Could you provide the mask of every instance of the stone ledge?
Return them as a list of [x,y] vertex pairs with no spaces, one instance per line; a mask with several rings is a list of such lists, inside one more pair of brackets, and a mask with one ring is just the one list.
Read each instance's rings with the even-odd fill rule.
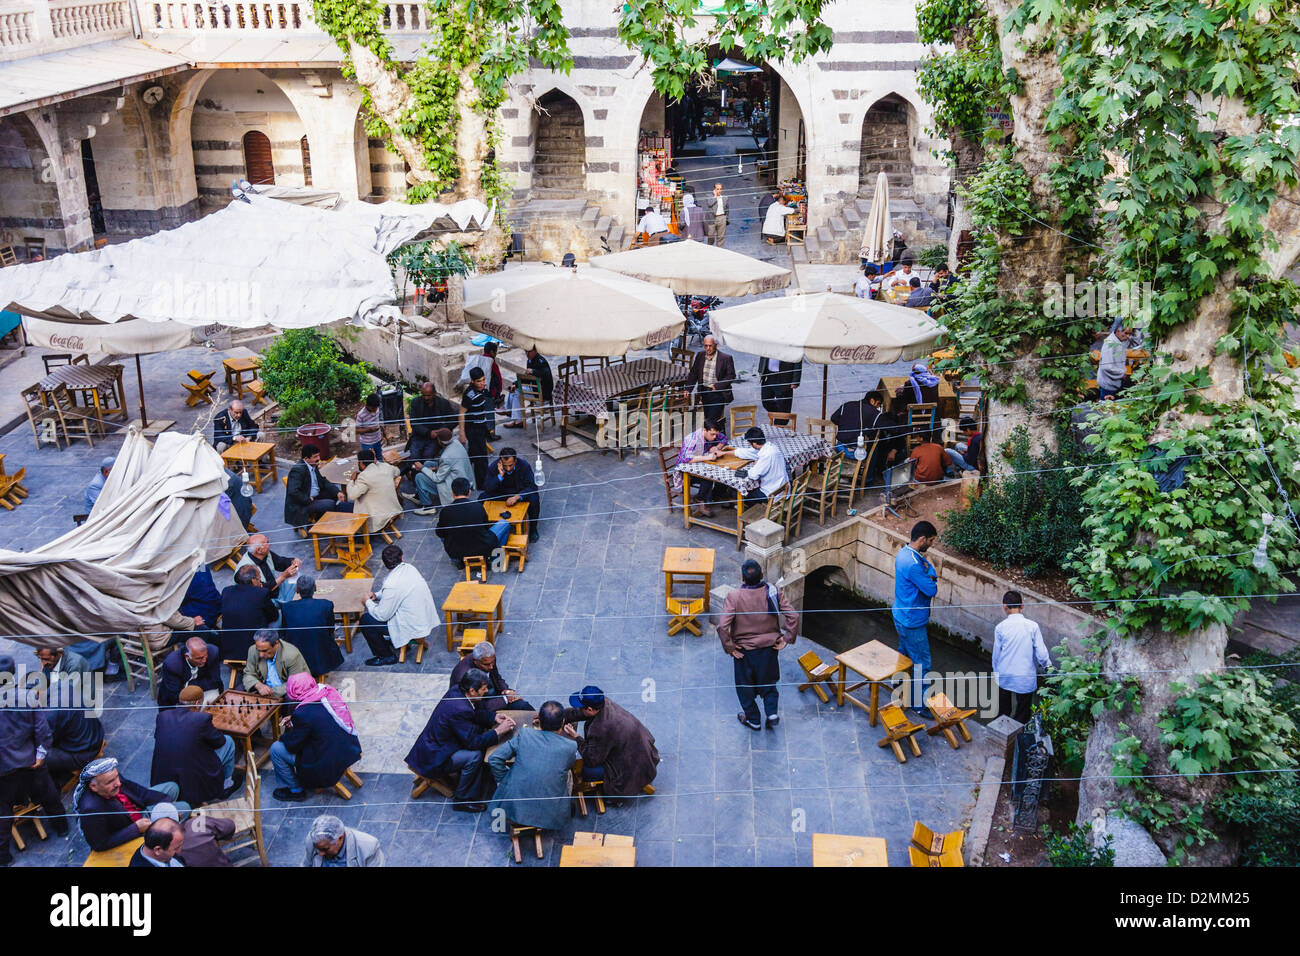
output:
[[996,755],[987,759],[983,779],[980,786],[976,805],[968,831],[968,865],[974,867],[985,865],[985,857],[994,820],[994,815],[1005,768],[1005,759]]

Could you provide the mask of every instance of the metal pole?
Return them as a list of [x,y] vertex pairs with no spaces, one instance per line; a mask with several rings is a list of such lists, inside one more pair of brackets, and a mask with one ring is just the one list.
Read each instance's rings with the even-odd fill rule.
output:
[[823,376],[822,403],[821,415],[822,419],[826,419],[827,415],[828,378],[829,374],[829,364],[823,366],[824,371]]
[[141,428],[142,432],[148,425],[147,414],[146,410],[140,356],[137,352],[135,358],[139,396],[141,419]]

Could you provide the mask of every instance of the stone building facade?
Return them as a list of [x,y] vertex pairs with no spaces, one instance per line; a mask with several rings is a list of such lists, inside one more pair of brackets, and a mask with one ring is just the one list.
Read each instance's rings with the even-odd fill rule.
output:
[[[0,0],[0,242],[43,241],[48,254],[169,228],[224,205],[232,180],[259,177],[338,190],[347,198],[395,199],[405,191],[405,163],[365,134],[359,114],[361,94],[339,71],[339,49],[311,22],[311,3],[185,3],[168,0],[99,0],[71,5],[60,0]],[[843,261],[857,251],[858,200],[879,168],[890,175],[902,230],[931,236],[944,228],[950,173],[932,153],[939,145],[926,134],[931,114],[916,92],[915,69],[925,50],[916,40],[913,4],[870,0],[841,1],[827,11],[836,46],[827,54],[800,64],[766,64],[780,79],[779,175],[789,176],[803,141],[809,200],[809,251],[814,258]],[[501,112],[503,141],[499,156],[515,186],[514,214],[560,220],[590,247],[598,235],[617,247],[631,240],[640,133],[664,128],[665,103],[652,89],[650,70],[617,39],[615,14],[609,0],[566,0],[575,68],[567,75],[534,69],[518,77]],[[385,24],[399,56],[414,56],[424,33],[420,4],[386,4]]]

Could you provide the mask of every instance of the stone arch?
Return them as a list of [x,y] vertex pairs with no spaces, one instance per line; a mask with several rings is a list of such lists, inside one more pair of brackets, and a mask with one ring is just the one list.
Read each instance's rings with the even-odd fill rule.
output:
[[889,93],[875,101],[865,112],[862,119],[859,152],[859,196],[868,197],[872,195],[878,172],[885,171],[889,181],[891,198],[911,198],[913,187],[911,147],[912,136],[909,121],[912,114],[909,102],[899,94]]
[[586,189],[586,117],[583,108],[575,98],[561,90],[553,88],[536,98],[532,124],[533,132],[532,191],[534,196],[540,198],[572,199],[581,197]]
[[38,130],[24,114],[16,113],[0,118],[0,231],[12,234],[16,248],[20,246],[20,240],[27,236],[44,238],[48,251],[60,250],[63,245],[63,220],[52,166],[53,160]]

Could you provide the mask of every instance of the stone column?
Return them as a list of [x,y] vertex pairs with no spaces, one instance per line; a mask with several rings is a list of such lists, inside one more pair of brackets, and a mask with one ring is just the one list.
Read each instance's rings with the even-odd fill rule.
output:
[[[73,126],[73,120],[62,115],[56,107],[26,113],[40,137],[50,164],[50,170],[42,170],[41,177],[52,176],[56,187],[63,226],[62,251],[80,251],[93,246],[93,231],[90,216],[81,153],[81,140],[93,136],[97,127],[91,125]],[[49,252],[59,251],[50,244]]]
[[743,531],[746,544],[745,556],[758,562],[763,569],[764,579],[774,585],[783,575],[784,530],[781,525],[765,518],[751,524]]
[[371,192],[367,141],[362,130],[359,138],[357,120],[362,98],[360,90],[353,84],[343,81],[337,73],[308,71],[303,73],[278,75],[272,78],[292,103],[305,128],[312,159],[313,188],[337,191],[343,199],[358,200]]

